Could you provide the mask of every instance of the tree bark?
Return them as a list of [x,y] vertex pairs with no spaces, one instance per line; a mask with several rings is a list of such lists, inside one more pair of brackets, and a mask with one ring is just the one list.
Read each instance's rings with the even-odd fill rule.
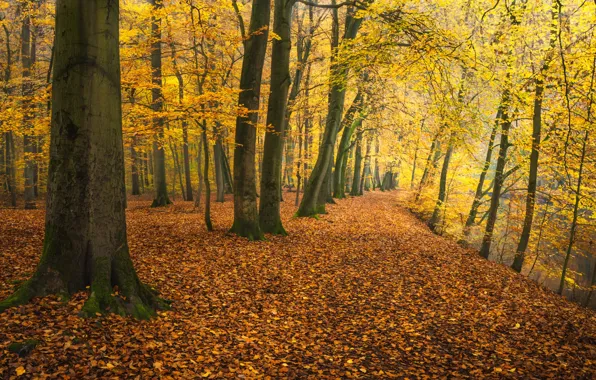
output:
[[162,72],[162,49],[161,44],[162,40],[161,19],[157,14],[163,6],[159,0],[149,0],[152,7],[151,24],[151,49],[152,89],[152,109],[155,114],[153,118],[153,125],[155,133],[153,145],[153,154],[155,198],[151,207],[162,207],[172,203],[169,198],[167,188],[165,160],[164,119],[159,113],[163,112]]
[[[167,306],[137,276],[130,257],[127,242],[125,215],[124,159],[122,135],[118,21],[119,6],[116,0],[81,1],[77,0],[56,0],[56,59],[52,92],[52,114],[47,208],[44,243],[42,257],[34,275],[11,296],[0,303],[0,311],[27,302],[34,297],[55,294],[67,295],[90,288],[90,295],[82,310],[82,315],[93,316],[97,313],[110,312],[146,319],[155,314],[154,309]],[[114,295],[113,286],[118,286],[119,295]]]
[[444,207],[446,199],[447,193],[447,180],[449,168],[450,161],[454,150],[455,144],[455,134],[452,134],[449,143],[446,154],[445,155],[441,172],[440,183],[440,188],[438,198],[434,210],[433,214],[428,224],[429,224],[430,229],[437,233],[437,227],[440,220],[440,214]]
[[263,240],[263,234],[259,225],[257,205],[255,155],[256,145],[256,129],[261,91],[261,81],[267,45],[268,29],[270,18],[270,0],[253,0],[249,35],[245,43],[245,51],[241,73],[240,86],[239,107],[244,108],[248,111],[248,115],[241,115],[237,116],[234,157],[234,222],[230,232],[254,240]]
[[361,144],[362,136],[362,132],[359,132],[356,141],[356,148],[354,168],[354,173],[352,185],[350,193],[351,196],[356,196],[360,195],[360,188],[362,164],[362,148]]
[[24,174],[25,186],[24,191],[25,209],[36,209],[35,181],[36,175],[35,155],[36,149],[35,145],[36,139],[33,133],[33,127],[32,122],[34,109],[31,98],[33,94],[31,79],[31,68],[34,63],[32,59],[34,55],[32,51],[31,40],[31,17],[27,14],[28,10],[25,10],[26,15],[23,19],[21,31],[21,47],[22,83],[23,109],[24,116],[23,120],[25,132],[23,138],[25,167],[24,165]]
[[290,83],[291,22],[294,0],[274,0],[274,10],[273,31],[280,39],[274,39],[272,45],[271,68],[271,90],[269,98],[262,167],[260,189],[259,221],[262,232],[280,235],[288,235],[282,224],[280,212],[282,165],[284,137],[287,119],[287,106]]
[[495,175],[494,187],[484,235],[480,252],[481,256],[487,259],[489,258],[493,234],[497,218],[501,194],[505,178],[504,171],[507,160],[507,153],[509,146],[509,133],[511,126],[510,116],[508,110],[511,98],[510,92],[506,89],[503,94],[501,105],[501,109],[499,113],[501,116],[499,123],[501,127],[501,137],[499,153]]
[[[297,213],[301,217],[314,216],[321,213],[325,213],[326,196],[329,191],[328,185],[329,181],[323,186],[329,173],[329,165],[332,165],[333,153],[339,126],[342,116],[345,98],[345,85],[349,70],[347,63],[337,61],[336,55],[339,48],[339,22],[337,9],[332,9],[333,17],[332,60],[330,72],[332,80],[330,86],[327,116],[322,144],[318,158],[309,178],[308,184]],[[346,25],[344,41],[353,40],[356,36],[363,18],[355,18],[355,9],[350,7],[346,16]],[[323,197],[318,194],[324,192]]]
[[475,197],[465,225],[466,229],[474,225],[477,217],[478,210],[480,206],[482,198],[484,194],[484,184],[491,164],[493,151],[495,147],[495,142],[500,119],[501,119],[501,107],[499,107],[494,125],[493,126],[489,140],[486,157],[476,190]]

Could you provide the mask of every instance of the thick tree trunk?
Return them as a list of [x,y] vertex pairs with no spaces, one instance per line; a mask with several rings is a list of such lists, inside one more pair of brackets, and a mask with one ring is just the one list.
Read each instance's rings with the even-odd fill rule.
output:
[[248,115],[237,116],[234,157],[234,222],[230,232],[250,239],[260,240],[264,238],[259,224],[257,206],[255,157],[256,143],[256,129],[261,91],[261,81],[266,51],[270,16],[270,0],[253,0],[249,36],[245,43],[245,51],[241,73],[240,85],[239,106],[248,110]]
[[[0,303],[0,310],[27,302],[33,297],[51,294],[72,294],[90,287],[90,295],[81,313],[90,316],[107,311],[120,314],[128,314],[145,319],[155,314],[153,309],[166,306],[151,290],[140,281],[130,259],[126,233],[123,142],[122,137],[118,26],[119,2],[112,0],[81,1],[77,0],[56,0],[56,69],[53,77],[50,161],[45,236],[42,257],[34,275],[6,300]],[[118,286],[119,295],[114,295],[113,286]]]
[[282,235],[288,235],[282,224],[280,212],[283,144],[287,118],[286,117],[288,96],[290,84],[291,22],[294,0],[275,0],[273,32],[280,38],[274,40],[272,44],[271,71],[271,90],[269,98],[262,167],[260,189],[259,220],[261,230],[266,233]]
[[165,158],[164,124],[164,117],[159,115],[163,110],[162,73],[162,49],[161,45],[162,39],[161,22],[161,18],[158,14],[162,6],[161,1],[157,0],[148,0],[153,7],[151,19],[151,49],[152,89],[152,109],[156,115],[153,117],[153,124],[155,135],[153,145],[154,176],[155,198],[151,207],[162,207],[171,204],[168,194],[167,188]]

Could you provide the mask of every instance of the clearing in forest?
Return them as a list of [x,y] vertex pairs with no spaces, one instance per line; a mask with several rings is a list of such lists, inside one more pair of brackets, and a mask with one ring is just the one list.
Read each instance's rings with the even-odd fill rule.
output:
[[[568,301],[504,267],[484,260],[475,252],[432,234],[425,225],[399,205],[399,192],[371,193],[365,198],[351,198],[329,207],[330,214],[314,219],[292,217],[296,210],[288,194],[281,211],[289,237],[270,236],[268,241],[252,242],[227,234],[232,218],[232,202],[213,204],[214,233],[205,232],[202,213],[193,211],[191,204],[178,203],[166,209],[149,209],[149,203],[130,201],[127,216],[131,254],[141,280],[158,288],[174,307],[148,322],[112,315],[86,319],[76,316],[87,296],[80,293],[65,304],[50,296],[0,313],[0,377],[9,378],[18,373],[25,375],[82,378],[113,377],[238,378],[278,377],[301,378],[379,378],[427,376],[541,378],[592,378],[595,374],[596,326],[594,313]],[[9,269],[0,271],[0,300],[11,294],[18,282],[29,278],[41,253],[44,211],[0,210],[0,267]],[[31,353],[21,357],[9,351],[9,344],[28,340],[39,341]]]

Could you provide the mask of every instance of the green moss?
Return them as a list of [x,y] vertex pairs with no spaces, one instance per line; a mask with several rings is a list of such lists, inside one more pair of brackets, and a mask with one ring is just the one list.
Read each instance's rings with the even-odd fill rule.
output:
[[264,236],[259,226],[258,222],[234,221],[233,225],[229,232],[237,235],[243,237],[247,238],[251,241],[259,240],[260,241],[264,240]]
[[16,354],[22,357],[26,356],[32,352],[39,343],[39,341],[30,339],[23,342],[17,342],[11,343],[8,347],[9,352]]
[[6,299],[0,302],[0,313],[12,307],[25,304],[29,302],[36,294],[35,290],[32,284],[32,280],[29,280],[24,283],[10,296]]

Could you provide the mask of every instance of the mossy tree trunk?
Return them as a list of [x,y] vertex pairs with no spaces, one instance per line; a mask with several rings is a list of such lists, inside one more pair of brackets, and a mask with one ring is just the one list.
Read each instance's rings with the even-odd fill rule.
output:
[[163,117],[159,115],[163,110],[162,73],[162,49],[161,45],[162,41],[161,18],[159,14],[162,5],[160,0],[148,0],[153,7],[151,18],[151,49],[152,89],[152,109],[156,115],[153,119],[153,124],[155,135],[153,145],[153,155],[155,198],[151,207],[162,207],[172,203],[169,198],[167,188],[165,154],[164,127],[165,123]]
[[345,159],[348,153],[351,138],[356,128],[358,128],[363,118],[361,113],[363,108],[364,96],[362,88],[359,88],[358,92],[342,121],[341,126],[343,130],[335,160],[333,197],[340,199],[345,198],[345,181]]
[[239,107],[246,109],[249,113],[237,116],[234,157],[234,222],[230,232],[254,240],[262,240],[263,236],[259,223],[257,204],[255,157],[256,151],[256,129],[261,91],[261,81],[268,39],[268,28],[270,20],[270,0],[253,0],[250,25],[247,38],[244,45],[244,55],[240,83]]
[[[345,86],[348,76],[349,68],[346,62],[338,62],[335,56],[339,48],[339,17],[337,9],[333,9],[332,58],[330,73],[332,79],[328,97],[328,110],[323,138],[315,166],[312,171],[297,213],[301,217],[313,216],[325,212],[325,206],[330,190],[331,181],[326,178],[330,174],[329,165],[333,165],[333,152],[343,111],[346,91]],[[355,17],[357,12],[352,6],[347,9],[345,33],[342,41],[353,40],[356,36],[363,19]]]
[[[34,275],[11,296],[0,303],[0,311],[27,302],[33,297],[51,294],[72,294],[90,287],[90,295],[81,312],[85,315],[91,316],[107,311],[122,314],[130,314],[138,318],[148,318],[154,314],[154,310],[165,305],[137,276],[128,250],[125,217],[124,160],[122,134],[118,20],[119,8],[117,0],[82,1],[78,0],[56,0],[56,58],[52,94],[52,115],[48,190],[44,245],[41,259]],[[118,287],[119,295],[114,295],[114,286]]]
[[[290,82],[291,25],[292,11],[295,1],[291,0],[275,0],[273,31],[280,39],[274,39],[272,46],[271,69],[271,90],[269,98],[266,124],[266,128],[260,186],[260,193],[259,216],[260,227],[263,232],[281,235],[287,235],[282,223],[280,213],[282,168],[284,137],[287,121],[286,115]],[[290,170],[293,163],[288,163]]]

